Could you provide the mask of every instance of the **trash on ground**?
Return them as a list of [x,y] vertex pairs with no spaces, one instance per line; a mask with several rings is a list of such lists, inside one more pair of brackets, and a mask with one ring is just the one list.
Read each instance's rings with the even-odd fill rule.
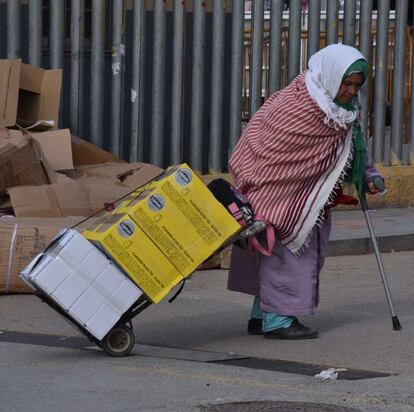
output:
[[323,370],[319,373],[314,376],[316,378],[323,380],[336,380],[338,376],[338,371],[334,368],[328,368],[330,369]]

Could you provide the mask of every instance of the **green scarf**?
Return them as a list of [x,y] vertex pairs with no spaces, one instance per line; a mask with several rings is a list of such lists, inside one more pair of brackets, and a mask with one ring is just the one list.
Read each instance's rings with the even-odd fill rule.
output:
[[[362,131],[359,122],[355,122],[353,125],[353,138],[354,154],[351,169],[347,174],[345,178],[345,183],[354,184],[360,198],[363,193],[363,183],[364,173],[366,166],[366,147],[362,135]],[[364,82],[368,76],[368,64],[363,58],[353,63],[347,70],[344,75],[342,80],[354,73],[361,73],[364,77]],[[336,101],[334,102],[339,106],[351,111],[360,111],[360,106],[356,97],[350,104],[342,104]]]

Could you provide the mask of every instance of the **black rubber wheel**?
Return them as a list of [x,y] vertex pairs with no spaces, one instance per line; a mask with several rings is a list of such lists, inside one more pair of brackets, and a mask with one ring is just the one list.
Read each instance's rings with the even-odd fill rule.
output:
[[105,336],[100,345],[102,349],[110,355],[120,357],[128,355],[132,349],[135,344],[135,337],[132,329],[124,325],[116,326]]

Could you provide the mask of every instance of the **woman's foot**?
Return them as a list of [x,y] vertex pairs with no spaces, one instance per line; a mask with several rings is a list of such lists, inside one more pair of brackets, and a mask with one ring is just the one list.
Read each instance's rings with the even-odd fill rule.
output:
[[307,339],[316,338],[319,333],[315,330],[303,325],[296,319],[292,321],[290,326],[286,328],[281,328],[273,330],[268,332],[264,332],[264,337],[267,339]]

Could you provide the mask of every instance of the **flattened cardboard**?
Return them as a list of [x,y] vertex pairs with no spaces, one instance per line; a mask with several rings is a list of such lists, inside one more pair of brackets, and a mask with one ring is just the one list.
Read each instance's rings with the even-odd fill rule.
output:
[[125,161],[114,155],[78,137],[71,135],[72,143],[72,152],[74,165],[77,166],[89,165],[105,163],[109,162],[126,163]]
[[24,186],[9,188],[8,192],[14,212],[17,217],[54,217],[77,216],[89,216],[104,208],[105,203],[111,203],[124,196],[131,190],[127,187],[119,184],[97,183],[90,184],[86,182],[79,182],[73,181],[69,183],[58,183],[50,185],[32,186]]
[[120,174],[117,176],[120,181],[132,189],[138,188],[142,186],[153,179],[161,175],[165,171],[160,168],[153,165],[141,163],[130,163],[131,168],[125,172]]
[[94,181],[106,181],[116,183],[121,183],[128,187],[133,188],[139,187],[147,183],[151,180],[157,177],[163,173],[163,169],[149,164],[138,162],[133,163],[107,163],[83,166],[78,166],[73,172],[69,172],[68,176],[75,180]]
[[21,59],[16,59],[14,60],[0,60],[0,125],[5,126],[11,126],[15,125],[16,121],[19,92],[19,88],[21,64]]
[[[10,197],[10,201],[16,216],[21,217],[52,217],[75,216],[88,216],[104,208],[105,203],[113,203],[125,197],[132,191],[130,186],[126,184],[130,178],[134,179],[134,185],[142,186],[160,174],[163,170],[154,166],[142,163],[132,164],[113,163],[100,165],[96,168],[92,167],[80,168],[87,171],[86,175],[69,173],[70,179],[64,175],[57,173],[53,184],[46,184],[15,187],[9,187],[7,191]],[[133,170],[121,184],[119,174]]]

